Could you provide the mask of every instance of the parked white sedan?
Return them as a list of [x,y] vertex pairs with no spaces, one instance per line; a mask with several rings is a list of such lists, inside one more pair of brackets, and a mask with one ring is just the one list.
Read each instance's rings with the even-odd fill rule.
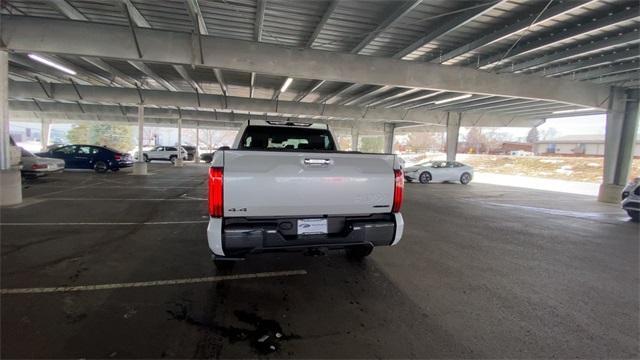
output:
[[25,149],[21,148],[22,174],[26,177],[35,177],[42,176],[48,173],[63,171],[65,167],[65,161],[61,159],[50,158],[37,156]]
[[474,171],[472,167],[455,161],[430,161],[405,168],[405,179],[408,181],[418,181],[424,184],[432,182],[458,181],[463,184],[467,184],[472,180]]

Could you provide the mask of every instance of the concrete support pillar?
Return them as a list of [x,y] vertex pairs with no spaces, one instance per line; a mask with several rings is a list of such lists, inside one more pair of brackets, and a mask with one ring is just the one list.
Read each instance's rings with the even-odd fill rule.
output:
[[144,160],[143,152],[143,148],[144,142],[143,143],[144,129],[144,105],[140,104],[138,107],[138,160],[134,163],[133,172],[134,175],[147,175],[147,164]]
[[184,166],[183,162],[181,149],[182,145],[182,120],[181,116],[179,116],[177,121],[178,129],[178,144],[177,146],[178,150],[178,154],[179,154],[174,165],[177,167],[181,167]]
[[8,94],[8,54],[6,50],[0,50],[0,205],[14,205],[22,202],[22,193],[20,169],[12,165],[11,155],[12,149],[10,142],[9,127]]
[[390,154],[393,153],[393,147],[394,135],[395,125],[390,123],[385,123],[384,126],[384,153]]
[[196,123],[196,142],[195,159],[195,163],[200,163],[199,144],[200,144],[199,137],[199,123]]
[[603,182],[599,188],[598,201],[616,203],[620,201],[620,193],[628,181],[635,144],[635,140],[639,119],[639,102],[640,92],[636,89],[627,90],[612,86],[610,94],[606,122],[605,145],[603,172]]
[[41,149],[42,151],[46,151],[49,144],[50,136],[50,127],[51,121],[45,118],[41,119]]
[[351,151],[358,151],[359,137],[359,129],[357,124],[354,124],[351,130],[351,138],[352,142]]
[[447,115],[447,141],[446,145],[447,153],[447,161],[455,161],[457,152],[459,132],[462,114],[460,113],[452,113],[448,112]]

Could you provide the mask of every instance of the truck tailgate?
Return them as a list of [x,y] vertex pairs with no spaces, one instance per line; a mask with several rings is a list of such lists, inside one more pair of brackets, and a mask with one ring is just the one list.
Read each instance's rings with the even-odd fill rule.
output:
[[294,216],[352,215],[354,214],[391,213],[394,193],[394,166],[395,156],[386,154],[366,154],[342,152],[292,152],[225,150],[223,155],[224,177],[223,189],[224,195],[224,217]]

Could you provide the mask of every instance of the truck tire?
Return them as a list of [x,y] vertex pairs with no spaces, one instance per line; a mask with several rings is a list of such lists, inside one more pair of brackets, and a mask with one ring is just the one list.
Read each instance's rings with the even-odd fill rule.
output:
[[145,155],[144,153],[143,157],[144,161],[148,163],[151,161],[146,153]]
[[351,260],[360,261],[362,260],[372,253],[373,247],[374,246],[367,246],[361,245],[363,246],[356,246],[347,248],[346,251],[347,258]]
[[176,155],[172,155],[169,157],[169,161],[170,160],[172,164],[176,164],[175,163],[177,159],[177,156]]
[[630,216],[632,221],[635,222],[640,222],[640,211],[627,210],[628,215]]

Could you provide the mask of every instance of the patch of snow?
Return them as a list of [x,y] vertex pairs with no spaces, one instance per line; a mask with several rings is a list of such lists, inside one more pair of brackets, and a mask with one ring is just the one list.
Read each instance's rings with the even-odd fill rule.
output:
[[555,172],[561,174],[565,175],[569,175],[573,174],[573,171],[571,170],[565,169],[563,166],[562,168],[556,169]]
[[559,159],[543,159],[539,161],[543,163],[555,164],[562,163],[566,161]]

